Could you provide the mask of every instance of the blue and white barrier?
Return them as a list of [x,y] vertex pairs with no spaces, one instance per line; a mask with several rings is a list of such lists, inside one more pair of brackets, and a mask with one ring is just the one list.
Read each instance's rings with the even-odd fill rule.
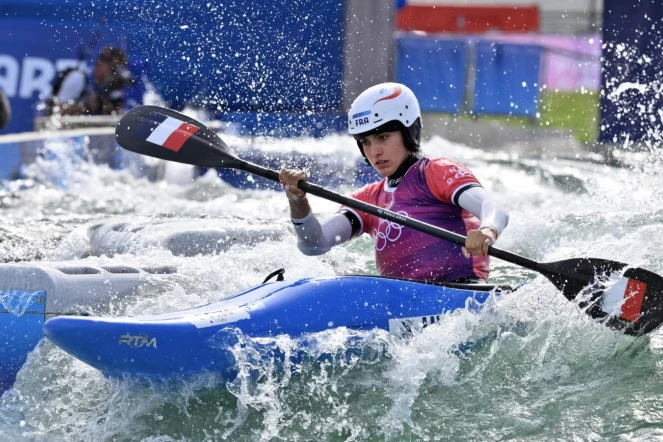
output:
[[107,312],[111,302],[117,302],[135,293],[138,287],[150,273],[175,273],[175,268],[164,267],[151,269],[142,269],[126,266],[107,266],[101,267],[83,266],[65,262],[58,263],[0,264],[0,391],[9,388],[13,383],[17,373],[25,361],[29,352],[35,347],[43,335],[43,325],[46,320],[55,316],[71,314],[81,315],[91,312]]
[[285,230],[276,226],[272,227],[244,222],[240,226],[236,223],[217,219],[207,220],[197,219],[193,220],[176,220],[136,222],[98,222],[86,228],[90,246],[87,254],[95,256],[105,255],[109,256],[126,253],[138,253],[149,249],[158,248],[169,250],[174,256],[195,256],[201,254],[211,254],[225,251],[235,244],[251,245],[270,240],[279,240],[284,236]]

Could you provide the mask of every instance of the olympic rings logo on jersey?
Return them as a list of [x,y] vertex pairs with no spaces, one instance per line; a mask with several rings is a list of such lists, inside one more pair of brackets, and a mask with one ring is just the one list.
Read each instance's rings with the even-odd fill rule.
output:
[[[397,241],[401,236],[403,227],[399,224],[382,219],[379,222],[377,229],[373,229],[375,240],[375,248],[378,252],[384,250],[388,243]],[[399,211],[397,214],[409,217],[408,213],[404,211]]]

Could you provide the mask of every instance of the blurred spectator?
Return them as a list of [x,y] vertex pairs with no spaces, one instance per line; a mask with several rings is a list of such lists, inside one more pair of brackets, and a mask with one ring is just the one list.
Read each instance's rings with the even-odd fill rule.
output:
[[47,114],[74,115],[112,115],[121,110],[124,104],[124,87],[132,84],[135,80],[127,68],[128,59],[125,53],[117,48],[109,47],[103,49],[97,59],[92,75],[92,79],[90,83],[90,75],[82,68],[70,68],[58,73],[54,82],[52,92],[47,104]]
[[2,89],[0,89],[0,129],[4,128],[9,122],[11,118],[11,110],[7,96],[4,93]]

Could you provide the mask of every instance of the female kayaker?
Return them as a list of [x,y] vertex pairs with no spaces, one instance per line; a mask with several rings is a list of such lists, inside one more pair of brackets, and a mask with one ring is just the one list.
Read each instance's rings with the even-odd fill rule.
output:
[[290,213],[298,240],[298,247],[305,255],[321,255],[335,246],[367,232],[374,240],[377,269],[380,275],[432,281],[459,282],[476,282],[488,280],[489,272],[488,246],[493,244],[507,225],[509,217],[506,211],[481,185],[475,176],[465,166],[445,158],[430,159],[422,155],[420,148],[421,116],[418,101],[412,91],[403,84],[385,83],[371,87],[356,98],[349,112],[349,133],[353,135],[364,158],[384,178],[378,182],[369,184],[353,193],[351,197],[466,236],[467,240],[464,247],[347,207],[341,207],[340,211],[321,223],[313,214],[305,193],[296,187],[296,183],[307,178],[303,171],[282,169],[279,176],[290,205]]

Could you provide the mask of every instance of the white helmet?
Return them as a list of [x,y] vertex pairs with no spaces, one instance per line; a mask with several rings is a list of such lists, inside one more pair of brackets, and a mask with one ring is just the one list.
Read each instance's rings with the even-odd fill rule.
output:
[[[419,148],[421,125],[421,115],[418,100],[412,91],[406,85],[395,83],[383,83],[371,87],[360,94],[353,103],[348,114],[349,126],[349,132],[358,140],[360,135],[364,136],[370,133],[377,133],[394,130],[401,130],[407,148],[416,152]],[[361,150],[362,145],[357,141]]]

